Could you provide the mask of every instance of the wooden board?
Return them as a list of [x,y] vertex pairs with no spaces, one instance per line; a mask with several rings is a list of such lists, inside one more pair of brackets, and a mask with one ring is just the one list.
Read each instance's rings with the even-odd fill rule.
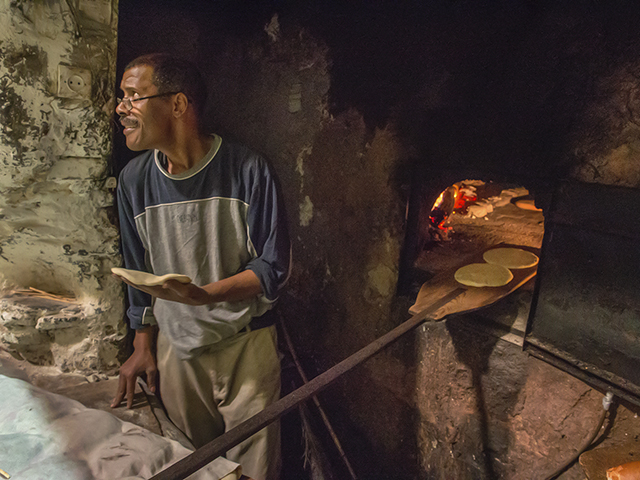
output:
[[466,258],[454,267],[442,272],[423,284],[417,296],[416,303],[409,310],[410,314],[416,314],[454,290],[461,288],[466,289],[463,293],[429,317],[434,320],[439,320],[450,314],[473,311],[492,304],[516,290],[534,277],[537,271],[537,265],[529,268],[511,270],[514,278],[505,286],[497,287],[473,287],[465,286],[457,282],[454,277],[455,272],[461,267],[473,263],[485,263],[483,259],[483,253],[487,250],[495,248],[518,248],[529,251],[539,256],[540,250],[532,247],[508,244],[499,244],[476,253]]
[[606,470],[626,463],[640,460],[640,441],[633,439],[627,443],[613,446],[602,447],[583,453],[579,458],[579,462],[583,469],[585,474],[589,480],[606,480]]

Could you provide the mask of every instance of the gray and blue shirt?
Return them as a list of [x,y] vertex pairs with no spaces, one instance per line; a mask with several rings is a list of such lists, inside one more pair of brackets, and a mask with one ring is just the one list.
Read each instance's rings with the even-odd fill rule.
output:
[[247,269],[252,270],[260,280],[263,294],[251,299],[234,302],[222,302],[204,306],[194,306],[158,299],[129,286],[130,306],[127,313],[133,329],[156,323],[182,357],[187,358],[196,354],[202,349],[234,334],[270,309],[288,278],[291,260],[290,245],[284,208],[274,174],[266,160],[245,147],[223,141],[215,135],[212,148],[200,162],[188,171],[175,175],[168,173],[166,157],[158,150],[148,151],[132,160],[121,172],[117,194],[125,268],[150,272],[156,275],[175,273],[190,276],[194,284],[202,286],[231,276]]

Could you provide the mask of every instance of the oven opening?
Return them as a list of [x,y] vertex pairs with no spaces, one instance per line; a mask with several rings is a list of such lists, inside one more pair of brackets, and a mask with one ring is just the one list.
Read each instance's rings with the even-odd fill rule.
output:
[[[412,194],[406,210],[407,231],[400,270],[398,294],[407,297],[409,301],[415,301],[421,288],[426,282],[464,265],[470,259],[492,247],[502,245],[540,251],[544,234],[544,198],[537,198],[523,183],[475,175],[469,178],[454,178],[452,182],[449,175],[447,180],[424,181],[412,189]],[[472,313],[465,314],[473,328],[478,328],[511,342],[522,345],[535,282],[531,280],[495,304]]]

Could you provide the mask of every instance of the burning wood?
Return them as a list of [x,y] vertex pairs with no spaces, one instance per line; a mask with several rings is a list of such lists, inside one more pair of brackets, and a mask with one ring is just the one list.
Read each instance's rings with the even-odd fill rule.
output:
[[476,188],[474,185],[485,183],[480,181],[464,181],[455,183],[443,191],[433,205],[429,215],[430,225],[445,232],[451,230],[444,225],[451,214],[455,211],[463,211],[467,205],[477,199]]
[[443,191],[439,196],[432,208],[429,217],[432,226],[445,230],[444,224],[449,216],[453,213],[458,197],[459,189],[456,185],[452,185]]
[[480,218],[492,213],[494,209],[508,204],[515,198],[526,196],[530,193],[524,187],[501,190],[499,194],[490,196],[486,192],[491,192],[492,186],[478,180],[465,180],[454,184],[443,191],[433,205],[429,214],[429,222],[431,226],[446,232],[450,230],[446,225],[446,221],[454,212],[473,218]]

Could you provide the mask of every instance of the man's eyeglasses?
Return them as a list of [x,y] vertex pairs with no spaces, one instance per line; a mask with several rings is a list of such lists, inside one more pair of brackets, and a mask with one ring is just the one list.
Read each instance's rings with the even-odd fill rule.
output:
[[144,97],[134,98],[125,97],[123,98],[117,98],[117,106],[122,104],[125,109],[130,110],[133,108],[133,102],[164,96],[173,95],[180,92],[165,92],[167,93],[162,93]]

